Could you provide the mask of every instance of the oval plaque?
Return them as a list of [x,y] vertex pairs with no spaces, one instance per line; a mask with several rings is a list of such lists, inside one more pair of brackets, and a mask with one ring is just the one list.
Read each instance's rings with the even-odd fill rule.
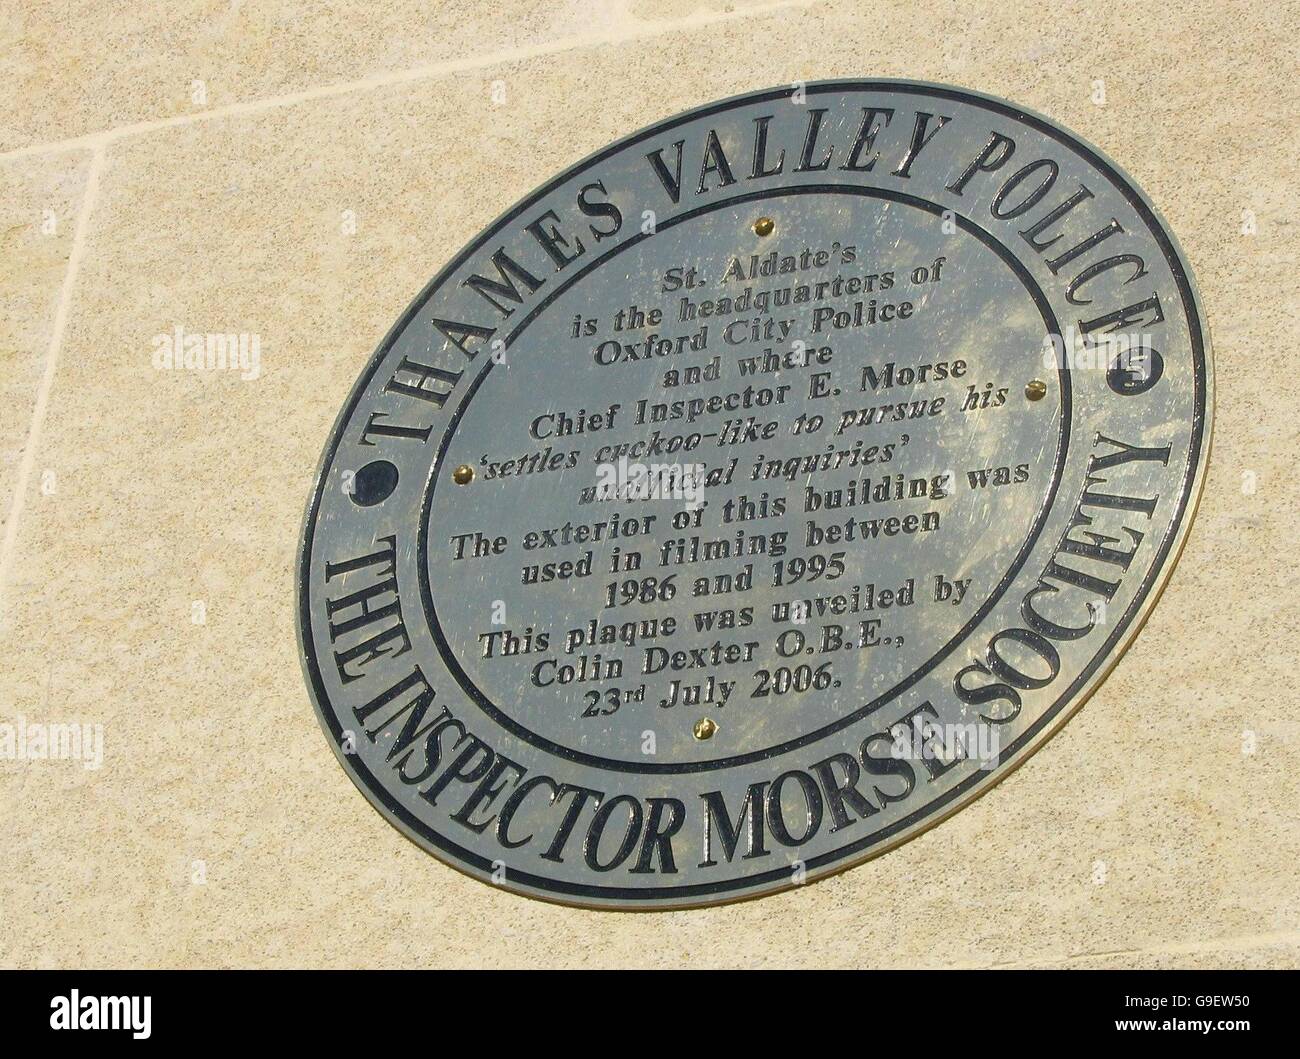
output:
[[769,893],[810,881],[895,846],[970,801],[1040,746],[1102,681],[1153,605],[1187,534],[1208,454],[1212,376],[1205,326],[1186,262],[1149,201],[1111,161],[1052,122],[992,97],[925,83],[844,80],[745,95],[697,109],[625,138],[551,180],[485,230],[426,287],[381,344],[340,414],[319,469],[305,522],[299,573],[299,629],[305,672],[322,725],[348,774],[390,823],[456,868],[523,894],[590,906],[671,909]]

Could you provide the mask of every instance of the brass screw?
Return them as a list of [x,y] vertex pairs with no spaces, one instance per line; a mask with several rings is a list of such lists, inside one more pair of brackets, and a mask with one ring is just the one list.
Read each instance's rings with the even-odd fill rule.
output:
[[1037,401],[1043,398],[1047,392],[1047,384],[1040,380],[1033,380],[1025,386],[1025,395],[1031,401]]
[[453,481],[459,485],[466,485],[470,483],[474,476],[474,470],[471,466],[463,464],[455,468],[452,475]]
[[703,718],[695,723],[693,730],[693,734],[697,740],[709,740],[716,732],[718,727],[716,723],[709,718]]
[[761,237],[765,237],[771,234],[774,230],[774,221],[768,217],[761,217],[753,223],[753,229],[756,234]]

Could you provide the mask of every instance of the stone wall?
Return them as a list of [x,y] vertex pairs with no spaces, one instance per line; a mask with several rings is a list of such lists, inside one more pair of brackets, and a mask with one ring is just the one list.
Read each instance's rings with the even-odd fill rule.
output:
[[[0,19],[0,518],[0,723],[87,725],[88,746],[102,733],[102,761],[0,759],[0,964],[67,966],[1294,966],[1299,963],[1300,705],[1293,684],[1300,648],[1296,462],[1300,431],[1288,375],[1298,307],[1292,204],[1297,152],[1296,7],[1287,4],[769,3],[628,0],[612,3],[346,3],[296,14],[288,2],[46,6],[19,0]],[[1216,431],[1204,499],[1178,570],[1142,634],[1099,691],[1048,747],[976,804],[887,856],[788,895],[703,911],[626,916],[562,908],[498,892],[438,863],[387,825],[346,779],[318,728],[301,679],[294,635],[294,549],[313,470],[336,411],[378,340],[432,274],[485,224],[547,177],[618,136],[712,98],[798,81],[851,75],[939,80],[1002,96],[1048,115],[1116,158],[1162,210],[1194,267],[1211,328],[1217,375]],[[256,337],[257,371],[195,374],[155,368],[155,338],[179,328]]]

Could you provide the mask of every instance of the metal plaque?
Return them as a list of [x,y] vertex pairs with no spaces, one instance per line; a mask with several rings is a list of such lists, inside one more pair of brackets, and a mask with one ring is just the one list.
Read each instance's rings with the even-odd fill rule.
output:
[[298,623],[305,673],[320,720],[344,768],[376,808],[408,837],[461,871],[522,894],[587,906],[648,909],[694,906],[771,893],[827,875],[894,847],[971,801],[1036,750],[1096,688],[1148,615],[1184,542],[1210,447],[1212,372],[1204,321],[1186,261],[1148,199],[1107,157],[1047,119],[995,98],[948,87],[899,81],[838,81],[753,93],[698,108],[616,142],[548,181],[476,237],[421,292],[379,347],[342,410],[322,458],[302,533]]

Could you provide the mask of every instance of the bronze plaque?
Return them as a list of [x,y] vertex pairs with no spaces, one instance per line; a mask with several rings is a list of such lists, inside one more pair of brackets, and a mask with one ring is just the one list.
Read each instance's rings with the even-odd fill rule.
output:
[[299,577],[301,651],[321,725],[346,771],[379,811],[410,838],[460,870],[522,894],[597,907],[668,909],[771,893],[835,872],[895,846],[972,800],[1039,747],[1097,687],[1151,609],[1187,534],[1208,454],[1212,376],[1205,326],[1186,262],[1147,198],[1110,160],[1049,120],[997,99],[936,84],[844,80],[755,93],[704,106],[622,139],[545,183],[462,250],[407,309],[362,374],[329,438],[305,520]]

